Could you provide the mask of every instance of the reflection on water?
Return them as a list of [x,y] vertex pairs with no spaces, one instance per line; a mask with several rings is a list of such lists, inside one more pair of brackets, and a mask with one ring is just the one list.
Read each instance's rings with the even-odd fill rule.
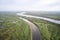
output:
[[29,17],[33,18],[42,19],[53,23],[60,24],[60,20],[56,20],[48,18],[42,17],[35,16],[29,15],[25,15],[24,12],[22,13],[17,13],[17,15],[25,17]]

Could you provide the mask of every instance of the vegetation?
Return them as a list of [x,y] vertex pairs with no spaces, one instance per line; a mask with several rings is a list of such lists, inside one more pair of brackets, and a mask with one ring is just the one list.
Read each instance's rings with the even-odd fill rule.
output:
[[16,14],[14,13],[15,14],[11,13],[6,13],[8,14],[4,13],[0,13],[0,40],[30,40],[30,34],[29,25],[27,25],[24,21],[20,20]]
[[[30,38],[31,36],[30,35],[29,25],[26,24],[25,22],[20,19],[19,19],[19,17],[16,15],[16,13],[13,12],[0,12],[0,40],[31,40],[31,38]],[[60,25],[57,24],[55,24],[48,22],[44,20],[41,20],[41,19],[32,19],[32,18],[26,18],[35,24],[37,26],[41,34],[42,40],[60,40]],[[60,16],[59,17],[56,17],[56,16],[42,16],[42,17],[49,17],[49,18],[59,19],[60,20],[60,18],[59,18]],[[40,14],[40,13],[39,13]],[[40,15],[39,15],[40,16]]]
[[35,24],[36,24],[36,25],[39,29],[41,34],[42,40],[60,40],[60,25],[51,23],[40,19],[38,19],[26,18],[29,20]]
[[45,16],[45,17],[57,20],[60,20],[60,16]]
[[60,20],[60,12],[58,11],[29,11],[25,14],[30,15],[42,17],[52,18],[53,19]]

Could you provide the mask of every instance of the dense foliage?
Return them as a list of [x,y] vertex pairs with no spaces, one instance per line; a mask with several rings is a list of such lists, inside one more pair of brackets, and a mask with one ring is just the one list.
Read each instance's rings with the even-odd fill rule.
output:
[[43,40],[60,40],[60,25],[51,23],[40,19],[38,19],[26,18],[29,20],[35,24],[36,24],[36,25],[40,31],[42,39]]
[[30,34],[29,25],[27,25],[24,21],[20,20],[16,14],[10,13],[12,14],[9,13],[5,14],[7,13],[3,14],[5,13],[0,13],[0,40],[30,40]]

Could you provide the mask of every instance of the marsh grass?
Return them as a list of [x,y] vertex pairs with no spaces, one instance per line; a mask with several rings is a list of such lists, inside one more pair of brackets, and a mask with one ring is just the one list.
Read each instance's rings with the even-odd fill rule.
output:
[[48,21],[43,20],[39,19],[27,18],[28,20],[32,22],[37,26],[40,31],[42,39],[43,40],[60,40],[60,25],[48,22]]
[[0,40],[30,40],[30,32],[29,25],[27,24],[23,21],[19,19],[17,15],[13,14],[14,15],[7,14],[3,14],[1,15],[0,16]]

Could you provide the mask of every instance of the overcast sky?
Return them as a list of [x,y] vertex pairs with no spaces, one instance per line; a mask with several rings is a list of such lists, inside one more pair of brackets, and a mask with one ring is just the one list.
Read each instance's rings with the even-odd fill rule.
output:
[[0,11],[60,11],[60,0],[0,0]]

